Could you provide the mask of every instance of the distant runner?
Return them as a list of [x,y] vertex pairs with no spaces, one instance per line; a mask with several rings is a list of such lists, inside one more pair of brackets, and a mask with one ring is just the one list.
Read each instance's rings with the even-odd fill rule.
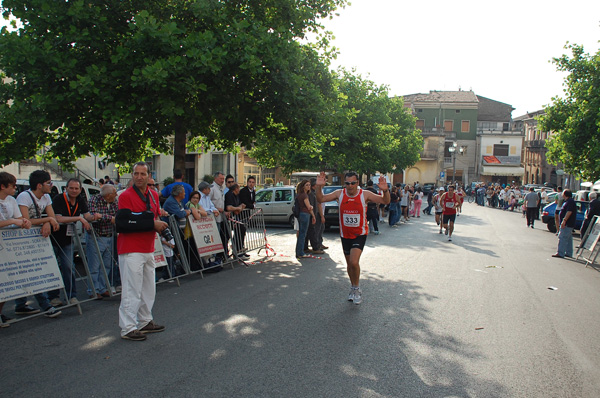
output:
[[360,259],[368,233],[368,225],[366,215],[368,202],[384,204],[390,203],[390,195],[385,176],[380,176],[378,186],[383,194],[379,195],[359,188],[358,175],[354,172],[345,173],[345,188],[336,190],[324,196],[322,189],[326,181],[325,173],[321,172],[316,183],[316,195],[318,202],[322,203],[337,200],[339,204],[339,219],[341,239],[347,266],[347,270],[351,283],[351,289],[347,300],[359,305],[362,301],[362,292],[359,286],[360,272]]
[[435,219],[437,224],[440,228],[439,230],[439,234],[442,234],[442,218],[443,208],[440,202],[441,197],[444,193],[444,189],[445,188],[441,187],[438,189],[438,193],[435,194],[433,198],[433,202],[435,211]]
[[449,184],[448,188],[448,192],[443,194],[440,199],[440,203],[443,209],[443,219],[442,223],[445,230],[445,234],[448,235],[448,241],[452,241],[452,234],[454,229],[454,225],[457,211],[461,206],[461,199],[458,194],[454,193],[454,186]]

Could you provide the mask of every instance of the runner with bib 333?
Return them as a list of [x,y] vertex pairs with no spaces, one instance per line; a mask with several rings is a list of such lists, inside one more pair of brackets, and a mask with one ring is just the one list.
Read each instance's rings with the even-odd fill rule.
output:
[[336,200],[339,205],[339,216],[341,240],[347,265],[347,270],[351,283],[351,290],[347,300],[359,305],[362,301],[362,292],[359,286],[360,274],[360,259],[369,230],[366,216],[368,203],[388,204],[390,200],[390,195],[385,176],[380,176],[378,185],[383,195],[360,189],[357,172],[349,172],[345,174],[345,188],[336,190],[324,196],[322,189],[326,181],[325,173],[321,172],[316,183],[316,196],[319,203]]

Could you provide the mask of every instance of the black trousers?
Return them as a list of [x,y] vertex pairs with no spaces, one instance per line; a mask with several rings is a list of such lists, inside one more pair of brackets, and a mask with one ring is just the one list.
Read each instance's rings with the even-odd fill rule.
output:
[[526,213],[527,221],[527,225],[534,225],[534,222],[538,213],[538,208],[536,207],[527,207]]

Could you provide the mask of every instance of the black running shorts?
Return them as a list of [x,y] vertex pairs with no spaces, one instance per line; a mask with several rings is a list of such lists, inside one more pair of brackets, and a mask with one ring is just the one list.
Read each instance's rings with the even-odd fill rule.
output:
[[443,217],[443,224],[448,224],[449,220],[450,221],[453,223],[454,223],[456,218],[456,214],[444,214]]
[[351,249],[356,248],[361,250],[361,252],[364,248],[366,241],[367,235],[360,235],[353,239],[343,238],[341,238],[343,249],[344,254],[346,255],[350,255]]

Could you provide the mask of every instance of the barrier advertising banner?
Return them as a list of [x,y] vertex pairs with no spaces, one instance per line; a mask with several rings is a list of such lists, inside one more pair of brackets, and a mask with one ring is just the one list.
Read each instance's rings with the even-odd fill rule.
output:
[[165,256],[163,247],[160,239],[160,235],[157,233],[155,237],[154,252],[154,256],[155,266],[156,268],[160,267],[165,266],[167,265],[166,256]]
[[49,237],[45,238],[41,236],[41,228],[35,227],[29,229],[0,229],[0,302],[6,301],[64,287],[58,264]]
[[203,217],[199,220],[195,220],[192,215],[188,216],[188,221],[191,228],[193,237],[200,256],[206,256],[218,253],[223,252],[223,247],[217,225],[213,215],[210,213],[208,217]]

